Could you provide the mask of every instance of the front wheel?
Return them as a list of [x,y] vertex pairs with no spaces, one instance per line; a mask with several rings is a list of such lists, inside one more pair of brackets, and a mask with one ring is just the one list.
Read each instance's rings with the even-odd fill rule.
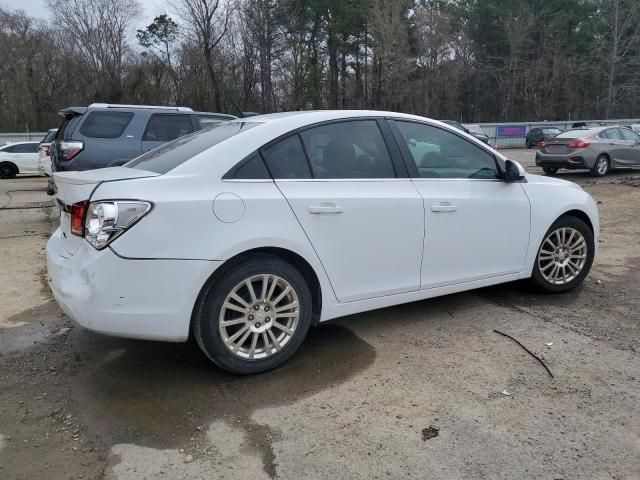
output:
[[559,168],[551,167],[543,167],[543,170],[546,175],[554,175],[557,173],[558,169]]
[[207,287],[199,303],[193,326],[194,337],[202,350],[213,362],[226,371],[238,374],[251,374],[263,372],[281,365],[300,347],[309,329],[312,313],[310,290],[304,278],[297,269],[287,262],[277,257],[269,255],[259,255],[236,265],[222,277]]
[[569,291],[580,285],[590,270],[593,261],[595,249],[593,233],[583,220],[570,216],[564,216],[556,220],[546,233],[538,251],[535,264],[533,269],[532,280],[535,286],[547,292],[556,293]]
[[609,158],[605,155],[600,155],[596,160],[595,164],[591,170],[591,175],[598,177],[604,176],[608,173],[610,166]]

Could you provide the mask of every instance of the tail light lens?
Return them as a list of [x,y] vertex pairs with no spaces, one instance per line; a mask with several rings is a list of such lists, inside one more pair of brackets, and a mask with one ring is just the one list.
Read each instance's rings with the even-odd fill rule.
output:
[[546,147],[546,144],[544,140],[541,140],[539,143],[539,148],[541,148],[541,149]]
[[71,215],[71,234],[82,237],[83,235],[83,229],[85,216],[87,209],[88,201],[82,201],[84,202],[79,202],[72,205],[70,213]]
[[125,201],[108,201],[92,202],[88,206],[84,220],[84,236],[94,248],[101,250],[131,227],[151,210],[152,206],[151,202],[137,201]]
[[70,161],[75,157],[83,150],[84,146],[84,141],[62,141],[59,145],[61,155],[61,159],[66,161]]
[[47,145],[40,145],[40,149],[44,154],[46,156],[50,156],[51,152],[51,148],[50,144],[45,144]]
[[590,142],[588,142],[584,140],[573,140],[568,144],[569,148],[574,149],[580,149],[587,148],[590,146]]

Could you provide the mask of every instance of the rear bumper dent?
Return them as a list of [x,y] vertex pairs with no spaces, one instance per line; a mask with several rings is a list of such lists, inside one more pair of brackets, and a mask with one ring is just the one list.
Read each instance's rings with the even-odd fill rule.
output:
[[57,230],[47,243],[47,260],[49,284],[56,300],[64,312],[81,326],[100,333],[122,337],[169,341],[184,341],[188,338],[191,315],[198,294],[207,279],[222,262],[201,260],[131,260],[118,257],[109,248],[98,252],[87,243],[71,257],[62,246],[61,230]]

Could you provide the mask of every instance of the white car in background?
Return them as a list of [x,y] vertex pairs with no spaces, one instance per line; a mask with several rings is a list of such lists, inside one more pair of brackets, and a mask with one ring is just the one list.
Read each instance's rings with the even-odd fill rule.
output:
[[21,173],[38,173],[38,142],[32,141],[27,141],[23,142],[16,142],[8,143],[0,147],[0,178],[12,178]]
[[48,278],[56,300],[69,316],[88,329],[116,336],[182,342],[192,335],[207,356],[223,369],[240,374],[258,373],[280,365],[301,346],[310,325],[346,315],[526,278],[546,292],[565,292],[580,285],[591,268],[597,243],[599,214],[591,196],[576,184],[554,178],[526,174],[523,168],[468,134],[437,121],[399,113],[363,111],[320,111],[282,113],[232,120],[169,142],[119,167],[54,174],[61,213],[60,226],[47,243]]
[[38,168],[39,172],[45,175],[50,177],[52,175],[51,156],[51,144],[55,137],[58,130],[59,129],[56,128],[48,130],[48,131],[44,138],[40,141],[38,151],[39,158],[38,159]]

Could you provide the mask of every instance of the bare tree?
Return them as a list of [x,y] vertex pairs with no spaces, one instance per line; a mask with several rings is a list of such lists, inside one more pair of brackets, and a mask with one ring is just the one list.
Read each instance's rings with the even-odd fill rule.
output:
[[217,111],[221,111],[223,107],[222,102],[222,85],[220,77],[217,71],[215,60],[216,48],[227,33],[232,12],[231,5],[220,0],[182,0],[177,8],[180,15],[184,21],[186,29],[192,34],[196,44],[201,53],[202,59],[208,75],[213,101],[211,106]]
[[107,101],[118,101],[122,96],[122,86],[126,56],[131,53],[128,44],[128,37],[132,24],[139,15],[141,5],[135,0],[48,0],[47,4],[53,15],[54,23],[59,39],[59,47],[68,55],[76,55],[80,57],[93,74],[93,83],[97,88],[95,95]]

